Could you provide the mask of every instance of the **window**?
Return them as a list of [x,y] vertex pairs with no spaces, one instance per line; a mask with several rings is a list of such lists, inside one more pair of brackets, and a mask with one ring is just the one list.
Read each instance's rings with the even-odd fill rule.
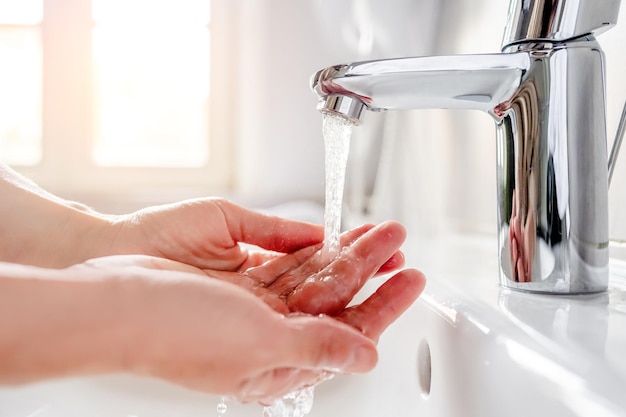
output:
[[210,89],[211,63],[211,0],[19,0],[0,0],[0,154],[0,158],[53,191],[74,198],[97,192],[130,194],[163,187],[193,187],[206,189],[225,188],[229,179],[228,141],[213,133],[224,134],[224,126],[211,118],[211,104],[215,99]]
[[42,67],[41,24],[43,12],[41,0],[22,1],[17,3],[7,0],[2,0],[0,5],[0,154],[7,163],[23,165],[32,165],[41,161],[41,133]]
[[204,166],[208,156],[209,74],[209,25],[210,9],[208,0],[180,0],[156,2],[152,0],[93,0],[93,14],[95,25],[93,32],[94,99],[94,159],[97,164],[108,166],[124,165],[137,166]]

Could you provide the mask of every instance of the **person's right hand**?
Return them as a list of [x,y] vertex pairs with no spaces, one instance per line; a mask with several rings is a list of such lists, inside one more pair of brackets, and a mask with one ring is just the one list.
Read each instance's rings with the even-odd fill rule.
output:
[[[359,373],[371,370],[377,361],[376,347],[373,340],[404,308],[421,281],[410,273],[399,276],[387,283],[367,301],[333,317],[304,315],[286,316],[275,311],[259,297],[235,285],[215,279],[208,279],[189,266],[164,259],[131,255],[100,258],[69,268],[84,275],[103,276],[116,282],[116,298],[109,300],[110,310],[120,327],[114,333],[120,340],[110,339],[104,349],[111,352],[123,345],[125,371],[159,378],[197,390],[232,396],[242,401],[258,401],[267,403],[306,384],[314,383],[327,372]],[[369,329],[366,335],[355,328],[355,326]]]

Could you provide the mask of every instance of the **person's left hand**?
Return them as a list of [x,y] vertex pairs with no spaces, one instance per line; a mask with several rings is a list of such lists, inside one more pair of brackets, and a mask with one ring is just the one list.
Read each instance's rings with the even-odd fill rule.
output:
[[[240,271],[259,265],[281,253],[291,253],[301,248],[320,243],[323,239],[323,230],[322,226],[267,215],[242,207],[227,200],[216,198],[203,198],[144,209],[129,215],[116,217],[112,224],[114,232],[108,248],[103,252],[110,255],[125,254],[142,254],[171,259],[203,269],[234,271]],[[252,250],[241,243],[253,245],[266,250]]]

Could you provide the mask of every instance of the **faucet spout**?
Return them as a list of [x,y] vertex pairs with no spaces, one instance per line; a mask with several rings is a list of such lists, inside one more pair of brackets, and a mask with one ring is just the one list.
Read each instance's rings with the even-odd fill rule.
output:
[[[321,98],[317,109],[340,113],[349,118],[361,119],[364,115],[363,108],[373,111],[448,108],[474,109],[490,112],[499,104],[508,100],[518,88],[530,66],[530,59],[527,53],[521,53],[417,57],[360,62],[334,66],[319,71],[311,78],[312,90]],[[344,102],[338,103],[338,97],[344,97]]]

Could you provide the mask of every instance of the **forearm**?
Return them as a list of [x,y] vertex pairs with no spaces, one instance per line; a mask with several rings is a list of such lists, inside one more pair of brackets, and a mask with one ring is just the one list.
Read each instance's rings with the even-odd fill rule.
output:
[[111,223],[97,213],[82,209],[47,192],[4,165],[0,163],[0,261],[19,263],[50,267],[64,267],[97,256],[105,255],[108,236],[112,233]]
[[0,263],[0,384],[24,383],[48,378],[124,371],[126,350],[130,333],[126,328],[128,321],[120,317],[124,312],[124,295],[114,281],[76,275],[77,271],[45,269],[13,264]]

